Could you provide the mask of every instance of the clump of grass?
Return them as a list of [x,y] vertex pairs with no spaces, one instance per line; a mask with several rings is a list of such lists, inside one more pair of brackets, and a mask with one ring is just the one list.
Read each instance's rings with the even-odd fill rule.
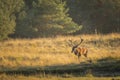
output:
[[94,77],[92,73],[92,71],[93,70],[90,69],[86,70],[85,78],[86,77]]

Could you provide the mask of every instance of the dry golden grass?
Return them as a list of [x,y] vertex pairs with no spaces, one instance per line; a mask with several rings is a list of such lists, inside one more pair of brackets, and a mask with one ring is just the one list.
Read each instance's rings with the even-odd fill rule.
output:
[[18,75],[20,76],[16,75],[11,75],[13,76],[9,75],[2,74],[1,76],[0,74],[0,80],[119,80],[120,78],[120,77],[71,77],[67,78],[61,77],[52,76],[50,75],[46,77],[40,77],[40,75],[38,76],[28,76]]
[[[88,57],[94,62],[96,60],[104,58],[109,57],[120,59],[120,34],[114,33],[106,35],[87,35],[69,36],[58,36],[55,38],[47,38],[29,39],[12,39],[5,41],[0,42],[0,67],[15,67],[32,66],[44,66],[57,65],[61,65],[75,63],[75,64],[79,63],[77,56],[71,53],[71,47],[68,46],[68,40],[70,39],[74,40],[78,40],[79,41],[81,36],[84,40],[84,42],[80,45],[86,47],[87,47],[89,51],[88,53]],[[81,57],[81,60],[84,61],[85,61],[84,57]]]

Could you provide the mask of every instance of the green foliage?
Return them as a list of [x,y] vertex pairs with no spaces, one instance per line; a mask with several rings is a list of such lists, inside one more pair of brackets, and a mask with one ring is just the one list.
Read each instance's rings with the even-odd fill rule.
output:
[[[120,32],[120,7],[120,0],[0,0],[0,40],[7,38],[9,35],[13,34],[13,36],[22,37],[44,37],[49,36],[64,35],[74,33],[74,32],[80,35],[81,31],[85,33],[105,33],[116,32]],[[81,25],[84,27],[79,26],[77,25]],[[69,15],[68,13],[69,11]]]
[[14,28],[16,24],[15,20],[16,18],[15,13],[19,12],[23,4],[23,1],[21,0],[0,0],[0,40],[7,38],[9,34],[13,33],[14,32]]
[[78,23],[78,24],[82,24],[83,25],[83,29],[82,29],[84,33],[95,33],[95,31],[99,33],[105,33],[116,32],[120,32],[120,0],[66,0],[68,5],[69,5],[70,9],[70,12],[69,12],[74,21]]
[[16,30],[16,35],[18,35],[24,37],[37,37],[52,36],[66,34],[71,33],[75,31],[80,29],[80,27],[72,21],[72,19],[68,16],[67,11],[68,13],[68,9],[66,7],[66,3],[61,1],[62,0],[32,0],[31,4],[27,5],[26,6],[23,12],[19,13],[19,14]]

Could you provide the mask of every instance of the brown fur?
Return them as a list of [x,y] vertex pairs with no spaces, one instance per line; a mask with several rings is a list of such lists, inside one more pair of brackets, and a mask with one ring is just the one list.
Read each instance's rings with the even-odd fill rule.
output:
[[83,47],[78,47],[73,50],[74,54],[78,56],[78,58],[82,55],[86,57],[87,57],[88,49]]
[[72,51],[71,52],[75,54],[77,57],[78,55],[78,60],[82,54],[84,56],[87,58],[88,49],[84,47],[80,47],[79,45],[83,42],[83,39],[81,39],[79,43],[75,45],[72,43],[75,43],[71,40],[69,40],[71,43],[72,47]]

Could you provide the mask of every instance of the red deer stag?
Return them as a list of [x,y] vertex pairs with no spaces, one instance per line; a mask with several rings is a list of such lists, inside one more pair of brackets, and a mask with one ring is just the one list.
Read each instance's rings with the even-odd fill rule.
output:
[[73,41],[71,40],[68,41],[72,44],[69,45],[72,46],[72,51],[71,52],[75,54],[77,56],[78,56],[79,61],[81,59],[79,59],[81,55],[85,56],[87,58],[88,49],[83,47],[78,46],[83,42],[83,39],[81,39],[79,43],[75,45]]

